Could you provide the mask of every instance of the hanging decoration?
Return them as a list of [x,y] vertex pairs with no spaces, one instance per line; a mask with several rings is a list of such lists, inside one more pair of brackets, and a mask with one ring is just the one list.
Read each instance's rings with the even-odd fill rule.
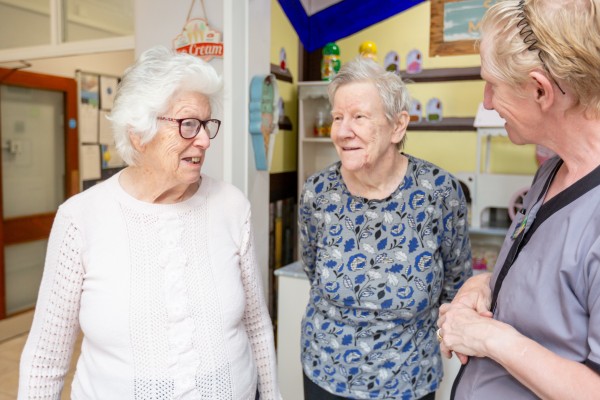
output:
[[200,0],[203,14],[205,18],[191,18],[192,9],[196,0],[192,0],[185,24],[181,34],[177,35],[173,41],[173,48],[178,52],[186,53],[194,55],[208,61],[215,57],[223,58],[224,49],[221,39],[221,32],[212,29],[208,23],[207,15],[204,5],[204,0]]
[[270,74],[268,75],[258,75],[253,77],[251,81],[250,88],[249,119],[249,129],[252,139],[256,168],[258,170],[269,170],[272,159],[274,146],[274,135],[278,133],[279,109],[278,105],[279,101],[279,94],[276,79],[274,75]]

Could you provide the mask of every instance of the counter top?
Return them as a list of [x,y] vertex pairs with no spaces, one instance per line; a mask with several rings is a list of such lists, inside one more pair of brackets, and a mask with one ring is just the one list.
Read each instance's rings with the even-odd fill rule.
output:
[[277,277],[290,277],[300,279],[307,279],[306,274],[303,269],[302,264],[299,260],[289,264],[275,270],[274,273]]

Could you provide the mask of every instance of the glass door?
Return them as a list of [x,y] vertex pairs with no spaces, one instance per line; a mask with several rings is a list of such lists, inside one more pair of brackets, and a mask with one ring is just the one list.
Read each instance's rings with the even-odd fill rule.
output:
[[65,199],[76,192],[78,187],[77,164],[77,135],[75,114],[76,106],[76,82],[72,79],[47,76],[17,71],[3,70],[8,79],[0,80],[0,88],[1,200],[2,222],[0,232],[0,307],[0,319],[34,307],[42,273],[48,237],[56,210]]

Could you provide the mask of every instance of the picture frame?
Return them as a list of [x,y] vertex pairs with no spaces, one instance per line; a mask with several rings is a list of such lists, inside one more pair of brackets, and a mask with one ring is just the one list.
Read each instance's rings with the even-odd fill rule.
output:
[[479,27],[481,19],[486,10],[497,1],[495,0],[430,0],[430,43],[429,56],[448,56],[477,54],[478,50],[475,44],[479,38]]

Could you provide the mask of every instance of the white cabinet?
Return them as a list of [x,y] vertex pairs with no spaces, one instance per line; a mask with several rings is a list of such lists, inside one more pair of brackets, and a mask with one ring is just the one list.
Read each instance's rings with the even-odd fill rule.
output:
[[298,118],[298,194],[302,192],[303,185],[306,179],[314,173],[326,167],[338,159],[337,153],[329,137],[316,137],[314,134],[315,119],[319,111],[326,110],[329,106],[329,101],[327,95],[327,81],[317,81],[315,82],[298,82],[298,105],[299,109]]

